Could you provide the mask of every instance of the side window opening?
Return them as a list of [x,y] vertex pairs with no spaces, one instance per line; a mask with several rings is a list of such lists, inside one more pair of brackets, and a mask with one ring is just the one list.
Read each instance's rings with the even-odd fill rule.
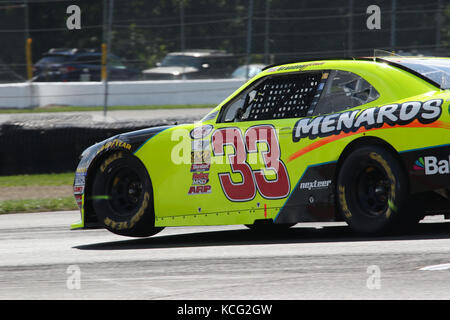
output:
[[227,106],[221,122],[255,121],[262,120],[304,117],[316,99],[318,88],[322,78],[322,73],[303,73],[292,75],[269,78],[258,84],[249,91],[244,92],[239,98]]
[[351,72],[336,70],[330,71],[329,79],[327,82],[314,112],[315,115],[334,113],[365,104],[375,100],[379,97],[379,94],[373,86],[361,77]]

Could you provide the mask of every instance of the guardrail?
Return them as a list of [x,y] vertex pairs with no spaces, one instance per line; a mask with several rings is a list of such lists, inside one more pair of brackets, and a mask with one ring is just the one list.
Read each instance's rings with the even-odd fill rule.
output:
[[0,176],[22,174],[74,172],[77,166],[81,152],[87,147],[117,134],[160,125],[175,124],[177,121],[162,121],[160,122],[131,122],[115,124],[99,123],[94,125],[34,126],[27,126],[22,124],[8,123],[0,124],[0,148],[2,151],[0,157]]
[[[128,106],[145,105],[163,105],[218,104],[245,83],[245,79],[207,79],[205,80],[172,80],[150,81],[113,81],[108,83],[108,106],[124,105]],[[50,105],[95,106],[103,106],[104,102],[105,87],[103,82],[31,82],[15,84],[0,84],[0,108],[29,108]]]

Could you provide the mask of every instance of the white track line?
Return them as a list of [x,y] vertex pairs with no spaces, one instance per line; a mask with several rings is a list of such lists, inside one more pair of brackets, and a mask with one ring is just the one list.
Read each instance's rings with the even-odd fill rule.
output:
[[443,264],[427,266],[420,269],[418,270],[427,271],[440,271],[450,269],[450,263],[446,263],[448,264]]

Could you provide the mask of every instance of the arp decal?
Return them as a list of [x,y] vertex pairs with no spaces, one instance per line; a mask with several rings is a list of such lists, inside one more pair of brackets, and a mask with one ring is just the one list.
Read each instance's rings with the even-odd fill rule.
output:
[[211,186],[209,185],[201,185],[197,186],[191,186],[188,192],[188,195],[208,194],[211,193]]
[[450,154],[448,159],[439,159],[434,156],[429,156],[421,157],[415,161],[414,166],[413,164],[413,169],[417,171],[422,170],[424,171],[425,175],[433,175],[437,174],[441,175],[450,173]]
[[[231,201],[249,201],[254,198],[258,189],[262,197],[269,199],[279,199],[287,197],[290,192],[290,182],[286,167],[280,158],[281,152],[276,132],[274,127],[270,125],[261,125],[248,128],[244,136],[239,128],[224,128],[216,130],[212,136],[213,156],[224,156],[224,146],[231,145],[234,149],[234,153],[228,155],[228,163],[230,164],[232,173],[237,173],[241,175],[241,182],[234,182],[231,176],[230,172],[221,172],[218,176],[225,196]],[[263,170],[253,170],[247,160],[247,156],[258,153],[258,143],[263,143],[267,145],[267,151],[262,151],[261,155],[264,161],[265,170],[271,170],[277,178],[268,180]]]
[[441,108],[443,101],[442,99],[434,99],[424,102],[412,101],[399,104],[393,104],[380,107],[374,107],[366,109],[361,112],[357,110],[315,117],[313,118],[309,117],[298,120],[295,125],[293,131],[293,141],[296,142],[303,138],[314,139],[318,137],[324,137],[332,135],[338,135],[341,133],[355,132],[362,127],[366,129],[379,128],[386,124],[390,126],[401,125],[406,125],[417,119],[422,124],[428,124],[437,120],[440,116],[442,112]]

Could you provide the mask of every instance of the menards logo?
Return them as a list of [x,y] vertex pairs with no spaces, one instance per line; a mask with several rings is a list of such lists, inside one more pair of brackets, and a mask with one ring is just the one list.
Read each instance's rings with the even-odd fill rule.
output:
[[367,130],[382,127],[386,124],[390,126],[394,126],[398,125],[403,126],[417,120],[424,125],[429,124],[437,120],[440,116],[442,112],[441,108],[443,101],[442,99],[433,99],[425,102],[411,101],[400,104],[393,104],[369,108],[362,111],[358,110],[349,111],[341,113],[336,113],[322,116],[302,118],[296,122],[292,133],[293,141],[297,142],[304,138],[314,139],[344,133],[355,132],[363,127]]
[[450,174],[450,154],[448,159],[439,159],[434,156],[429,156],[421,157],[415,161],[414,166],[413,164],[413,169],[417,171],[424,170],[425,175],[446,174]]

